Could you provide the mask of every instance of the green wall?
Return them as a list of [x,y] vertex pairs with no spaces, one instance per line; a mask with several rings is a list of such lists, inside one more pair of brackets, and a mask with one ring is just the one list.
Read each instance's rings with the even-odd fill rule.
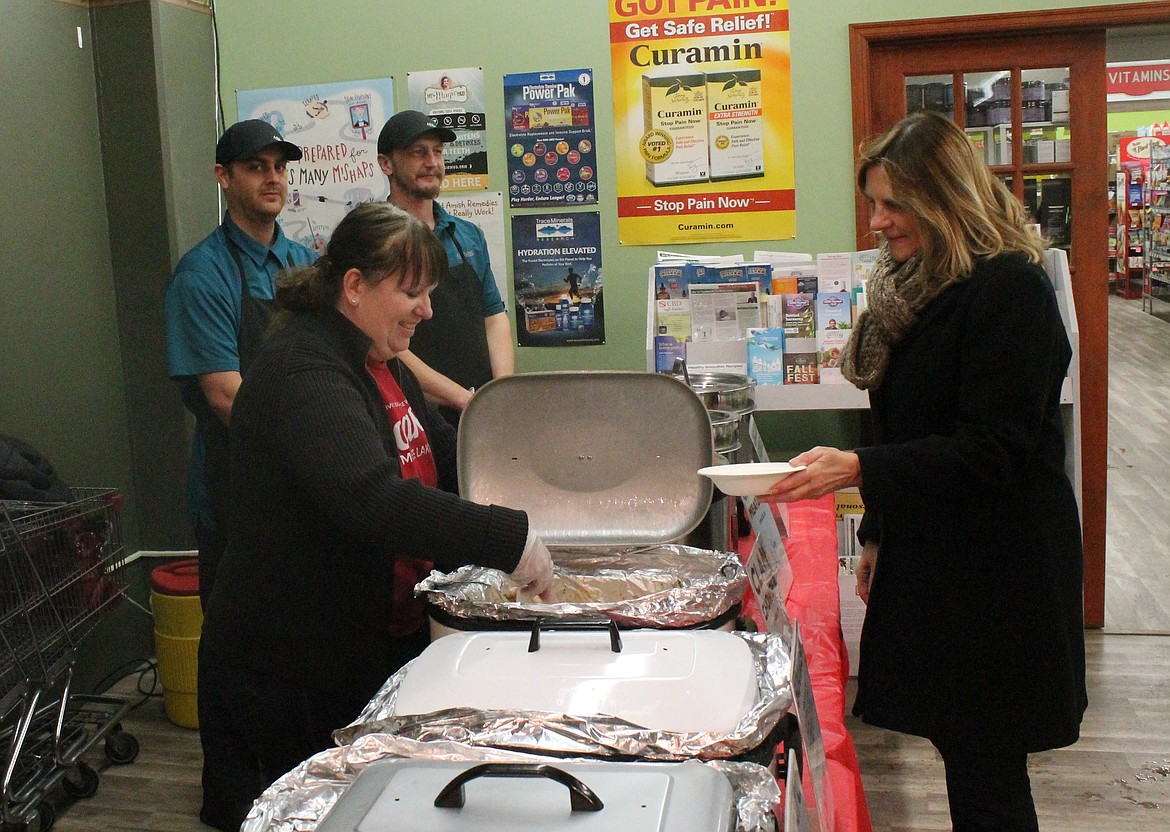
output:
[[[234,90],[386,76],[395,77],[398,108],[406,106],[405,79],[407,71],[477,65],[486,71],[489,120],[489,160],[492,190],[506,190],[501,76],[506,73],[585,67],[594,69],[597,86],[598,179],[600,183],[607,321],[605,346],[564,349],[519,349],[517,364],[520,371],[581,368],[645,369],[645,277],[656,247],[622,247],[617,244],[614,146],[600,137],[613,134],[613,113],[603,92],[612,84],[608,37],[608,2],[550,3],[545,0],[449,0],[422,13],[412,3],[365,0],[217,0],[221,54],[221,92],[229,121],[235,113]],[[756,248],[811,252],[851,250],[855,248],[848,24],[856,22],[1042,9],[1104,4],[1063,0],[955,0],[942,7],[934,0],[790,0],[797,226],[796,239],[685,247],[704,254],[749,253]],[[778,453],[802,450],[810,436],[821,442],[856,442],[857,414],[800,414],[768,416],[767,444]],[[263,46],[275,29],[288,48],[276,50]]]
[[[1160,124],[1164,122],[1170,122],[1170,110],[1159,110],[1155,111],[1128,112],[1110,113],[1107,118],[1107,128],[1110,133],[1136,131],[1142,128],[1147,128],[1154,124]],[[1170,52],[1170,44],[1167,44],[1167,51]]]
[[[0,146],[5,151],[4,220],[0,225],[0,317],[4,330],[4,346],[0,353],[0,432],[16,435],[34,444],[51,460],[66,481],[76,485],[127,488],[131,482],[129,438],[116,300],[112,279],[90,19],[86,9],[47,0],[0,0],[0,71],[11,106],[0,121]],[[82,47],[77,46],[77,27],[82,30]]]
[[[0,352],[0,432],[20,436],[39,448],[71,485],[117,488],[126,495],[122,532],[126,550],[191,547],[183,497],[188,431],[176,389],[166,377],[163,349],[162,293],[176,257],[218,223],[217,190],[210,170],[216,133],[211,17],[207,10],[184,0],[135,0],[86,6],[71,0],[0,0],[0,68],[12,105],[0,124],[0,142],[5,158],[4,221],[0,226],[0,316],[5,347]],[[81,646],[78,679],[85,690],[127,659],[139,659],[151,653],[149,618],[138,608],[126,603]],[[132,579],[137,586],[149,561],[139,561]]]

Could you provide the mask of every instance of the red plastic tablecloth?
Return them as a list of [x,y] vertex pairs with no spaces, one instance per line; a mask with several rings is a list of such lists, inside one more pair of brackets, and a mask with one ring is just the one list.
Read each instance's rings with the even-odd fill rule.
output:
[[[795,577],[786,602],[789,619],[799,623],[827,758],[835,818],[834,832],[873,832],[853,742],[844,724],[845,688],[849,671],[849,662],[841,632],[838,574],[838,553],[834,496],[830,494],[819,499],[789,504],[788,536],[783,543]],[[745,611],[763,628],[763,622],[754,596],[745,599]],[[810,800],[812,795],[805,766],[805,792]],[[741,547],[745,558],[751,544],[750,538]]]

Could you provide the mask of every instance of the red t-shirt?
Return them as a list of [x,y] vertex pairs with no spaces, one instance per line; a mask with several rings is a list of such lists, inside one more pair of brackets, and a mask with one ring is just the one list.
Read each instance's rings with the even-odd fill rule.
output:
[[[378,386],[394,435],[403,479],[418,478],[425,486],[434,487],[438,486],[438,475],[431,447],[422,425],[385,362],[367,358],[367,368]],[[399,555],[395,560],[395,572],[393,592],[393,607],[389,628],[391,635],[410,635],[421,628],[425,620],[425,603],[413,595],[413,587],[431,572],[434,563],[421,558]]]

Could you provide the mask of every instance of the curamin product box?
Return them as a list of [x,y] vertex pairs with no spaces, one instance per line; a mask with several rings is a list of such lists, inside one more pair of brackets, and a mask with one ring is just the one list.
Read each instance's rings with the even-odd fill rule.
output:
[[764,174],[762,88],[760,71],[756,69],[742,69],[734,71],[706,73],[708,139],[710,162],[710,179],[721,180],[760,177]]
[[709,170],[707,130],[707,89],[703,73],[642,75],[644,131],[639,148],[646,164],[646,179],[657,186],[709,181]]

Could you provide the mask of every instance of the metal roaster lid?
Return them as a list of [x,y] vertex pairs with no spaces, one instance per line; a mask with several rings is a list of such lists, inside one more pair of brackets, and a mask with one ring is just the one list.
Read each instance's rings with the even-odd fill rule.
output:
[[600,371],[569,371],[510,375],[493,380],[476,392],[461,418],[458,437],[458,469],[460,494],[468,500],[526,510],[531,527],[550,545],[639,545],[679,540],[701,522],[711,502],[712,485],[695,471],[712,463],[713,449],[710,423],[703,403],[689,387],[666,375],[638,372]]

